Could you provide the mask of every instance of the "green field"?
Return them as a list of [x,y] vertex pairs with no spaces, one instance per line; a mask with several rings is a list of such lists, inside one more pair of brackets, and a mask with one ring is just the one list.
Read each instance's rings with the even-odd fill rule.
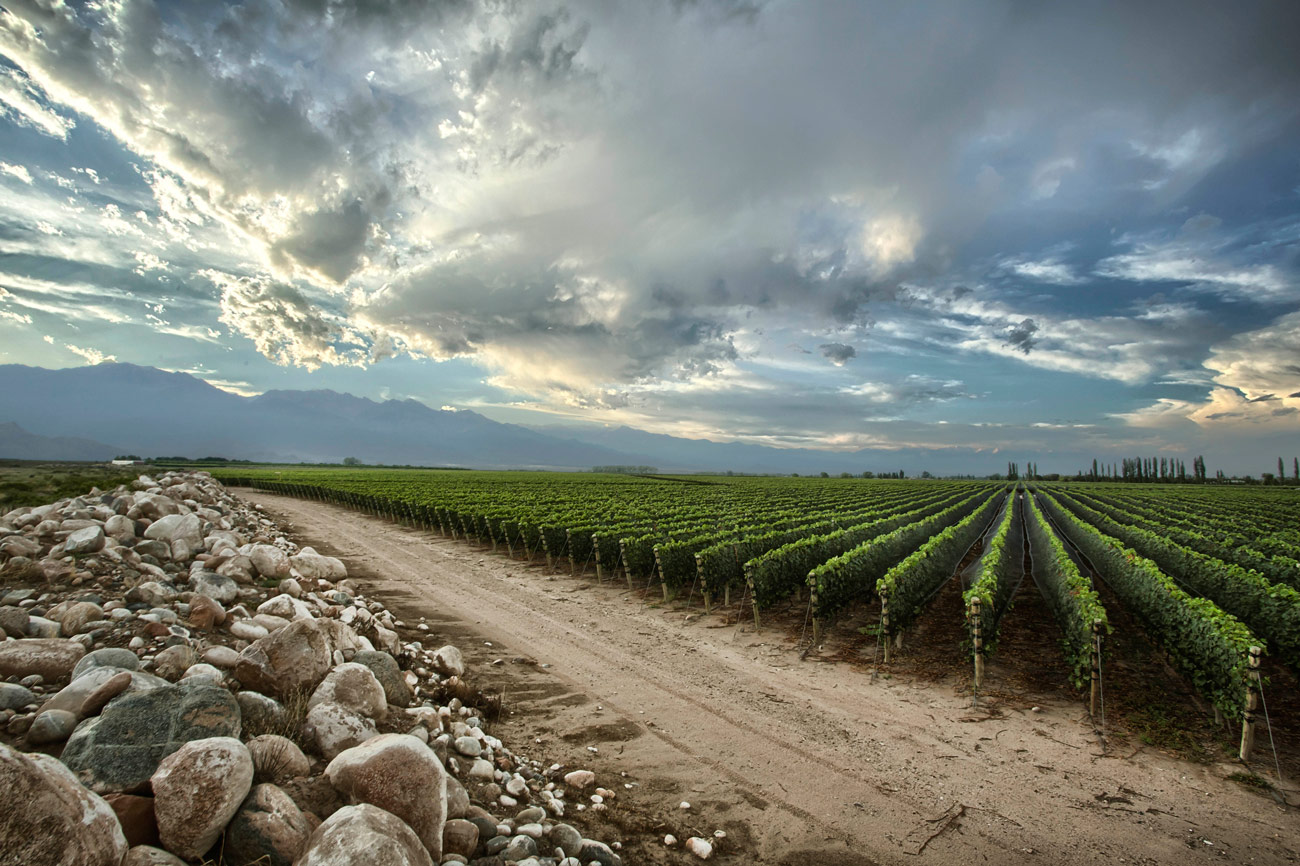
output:
[[128,484],[149,467],[114,467],[99,463],[57,463],[26,461],[0,461],[0,515],[17,507],[42,505],[60,499],[84,494],[93,487],[110,490],[121,484]]
[[973,624],[970,603],[978,597],[981,656],[994,652],[1002,621],[1026,576],[1039,586],[1061,632],[1060,644],[1075,684],[1083,685],[1098,635],[1111,630],[1109,612],[1095,591],[1104,583],[1109,601],[1141,625],[1172,665],[1216,708],[1238,716],[1245,704],[1248,650],[1257,645],[1294,670],[1300,670],[1300,497],[1290,488],[1163,485],[673,476],[417,470],[213,468],[225,482],[335,503],[553,566],[662,590],[663,598],[699,599],[705,606],[737,600],[758,620],[767,610],[804,603],[816,630],[830,627],[847,611],[871,607],[884,638],[897,638],[931,612],[934,599],[967,564],[963,615]]

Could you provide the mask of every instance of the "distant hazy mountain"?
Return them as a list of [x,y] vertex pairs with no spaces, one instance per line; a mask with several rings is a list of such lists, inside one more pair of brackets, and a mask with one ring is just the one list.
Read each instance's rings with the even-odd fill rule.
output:
[[82,438],[41,436],[28,432],[16,423],[0,423],[0,458],[15,460],[60,461],[107,461],[122,452],[112,446],[96,441]]
[[[415,400],[375,401],[327,390],[267,392],[255,397],[239,397],[189,375],[117,362],[59,370],[15,365],[0,366],[0,419],[11,419],[25,427],[0,440],[2,456],[42,455],[32,459],[102,459],[125,452],[149,456],[221,457],[282,462],[339,462],[353,456],[364,462],[440,466],[588,469],[598,465],[650,465],[662,471],[697,471],[817,474],[905,471],[911,477],[928,470],[936,475],[1003,470],[1005,460],[969,449],[928,450],[922,449],[835,452],[692,440],[621,427],[570,426],[533,428],[497,422],[471,411],[435,410]],[[53,443],[45,450],[22,450],[19,434]]]
[[536,427],[540,431],[619,451],[634,452],[646,455],[650,464],[660,467],[689,467],[696,470],[727,471],[750,473],[784,473],[817,474],[824,471],[834,475],[847,472],[857,475],[864,471],[877,473],[904,471],[910,478],[928,470],[935,476],[1005,471],[1005,460],[973,449],[864,449],[853,451],[829,451],[813,449],[787,449],[740,443],[724,443],[651,433],[624,426],[613,428],[569,426]]
[[0,418],[13,419],[40,436],[79,436],[118,443],[118,448],[103,447],[93,459],[126,451],[147,456],[225,457],[271,461],[338,462],[349,456],[370,463],[495,467],[540,467],[587,469],[596,464],[646,464],[644,455],[626,454],[600,446],[548,435],[521,426],[498,423],[474,412],[435,410],[414,400],[374,401],[332,391],[272,391],[250,398],[228,393],[190,375],[121,363],[55,370],[17,365],[0,365]]

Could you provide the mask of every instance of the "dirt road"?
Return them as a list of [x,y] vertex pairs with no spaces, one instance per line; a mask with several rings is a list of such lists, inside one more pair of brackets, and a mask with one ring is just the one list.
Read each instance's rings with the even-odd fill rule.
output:
[[717,862],[782,864],[1047,863],[1297,862],[1300,858],[1300,816],[1226,778],[1243,768],[1231,763],[1196,765],[1147,751],[1106,754],[1081,703],[1051,695],[994,710],[972,710],[969,698],[943,686],[908,684],[841,663],[801,659],[782,630],[723,625],[720,617],[682,608],[653,606],[623,583],[559,575],[472,546],[329,505],[240,490],[292,529],[295,540],[342,558],[366,588],[412,625],[425,617],[433,647],[451,641],[465,650],[476,682],[505,693],[504,740],[531,744],[540,760],[590,768],[621,795],[608,812],[577,817],[608,824],[601,838],[622,838],[629,863],[684,863],[689,855],[664,849],[661,838],[726,831]]

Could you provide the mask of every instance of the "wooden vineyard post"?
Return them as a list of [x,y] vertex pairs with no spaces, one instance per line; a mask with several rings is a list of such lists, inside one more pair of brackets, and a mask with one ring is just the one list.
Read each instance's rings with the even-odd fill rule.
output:
[[880,629],[883,640],[883,647],[884,651],[883,656],[884,663],[888,664],[890,660],[892,638],[889,633],[889,602],[887,594],[882,594],[881,599],[882,609],[881,616]]
[[661,565],[659,545],[655,545],[653,549],[655,563],[654,568],[660,579],[663,601],[666,603],[670,601],[669,594],[669,588],[666,582],[663,578],[664,573]]
[[[730,608],[731,583],[730,577],[724,585],[724,607]],[[738,541],[733,547],[733,556],[738,568],[743,572],[743,564],[740,559],[739,546]],[[739,528],[736,533],[739,534]]]
[[620,556],[620,561],[626,580],[629,591],[634,589],[632,577],[630,570],[627,565],[626,546],[621,538],[619,542]]
[[[705,611],[706,614],[711,611],[711,595],[707,588],[702,587],[702,593]],[[700,553],[696,553],[694,557],[696,568],[696,575],[703,578]]]
[[1090,714],[1094,719],[1097,715],[1100,693],[1100,680],[1101,620],[1095,620],[1092,624],[1093,644],[1090,656]]
[[982,685],[984,670],[984,661],[981,612],[982,606],[981,599],[976,595],[971,598],[969,614],[971,627],[974,661],[974,684],[977,689]]
[[1247,697],[1246,708],[1243,715],[1242,735],[1239,756],[1243,762],[1248,761],[1253,749],[1255,733],[1255,714],[1259,704],[1260,684],[1260,675],[1259,671],[1261,651],[1261,647],[1253,646],[1249,650],[1249,670],[1247,678]]

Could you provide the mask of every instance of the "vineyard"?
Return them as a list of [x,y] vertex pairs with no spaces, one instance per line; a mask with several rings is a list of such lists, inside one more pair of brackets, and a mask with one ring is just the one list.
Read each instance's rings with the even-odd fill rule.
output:
[[1231,724],[1243,758],[1252,750],[1264,683],[1278,704],[1293,702],[1300,649],[1300,497],[1290,490],[979,482],[475,472],[240,468],[214,473],[228,484],[327,502],[485,546],[502,555],[602,581],[619,580],[653,598],[752,620],[755,626],[803,620],[797,637],[810,650],[851,617],[876,668],[905,656],[940,633],[942,652],[971,670],[970,685],[976,696],[987,678],[985,666],[1008,653],[1002,637],[1007,628],[1051,641],[1065,687],[1077,689],[1095,717],[1103,712],[1107,672],[1147,653],[1124,642],[1136,633],[1224,728]]

